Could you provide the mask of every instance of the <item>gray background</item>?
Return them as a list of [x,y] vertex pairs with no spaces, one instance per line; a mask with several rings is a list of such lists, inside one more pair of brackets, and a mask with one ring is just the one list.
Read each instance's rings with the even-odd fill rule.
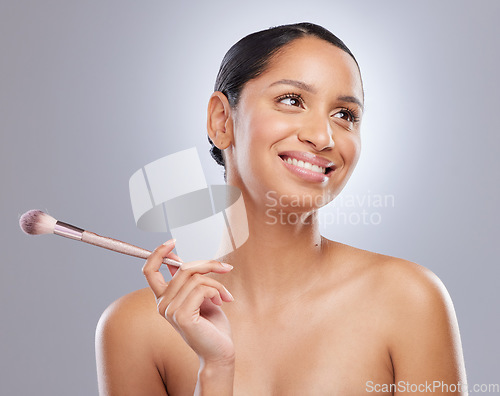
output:
[[498,107],[500,56],[498,42],[500,1],[415,1],[227,1],[173,2],[161,1],[126,1],[0,0],[0,128],[1,201],[0,332],[0,393],[4,395],[89,395],[97,393],[94,351],[94,329],[102,311],[118,297],[146,285],[141,273],[142,261],[53,236],[27,237],[17,226],[19,215],[32,207],[47,210],[58,219],[151,249],[168,237],[138,230],[134,224],[128,192],[128,178],[142,166],[165,155],[197,145],[209,183],[223,183],[222,172],[209,157],[205,125],[206,105],[220,61],[228,48],[242,36],[270,26],[306,20],[321,24],[340,36],[354,52],[361,66],[366,90],[366,113],[362,128],[363,152],[358,167],[343,194],[360,196],[383,194],[394,196],[395,206],[379,209],[383,219],[379,225],[343,224],[325,226],[324,235],[348,244],[418,262],[434,271],[445,283],[453,299],[459,319],[469,383],[500,383],[498,228],[497,204],[499,193],[497,152],[500,142]]

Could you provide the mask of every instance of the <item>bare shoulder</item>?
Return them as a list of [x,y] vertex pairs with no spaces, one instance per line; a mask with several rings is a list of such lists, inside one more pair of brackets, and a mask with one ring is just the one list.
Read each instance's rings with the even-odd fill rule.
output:
[[385,298],[393,300],[394,304],[407,308],[411,305],[418,306],[427,306],[431,303],[452,304],[449,295],[443,283],[436,274],[424,266],[405,259],[368,251],[351,246],[334,242],[330,242],[334,245],[332,249],[332,257],[340,256],[344,266],[363,279],[373,292],[382,291]]
[[103,318],[107,318],[109,315],[122,314],[131,310],[141,312],[145,312],[155,308],[155,300],[154,295],[150,289],[146,287],[142,289],[136,290],[125,295],[119,298],[110,304],[106,309],[103,314]]
[[452,331],[458,332],[458,326],[452,301],[446,287],[436,274],[424,266],[405,259],[372,252],[335,242],[330,242],[332,261],[337,260],[345,277],[353,284],[357,285],[358,294],[359,298],[371,301],[372,312],[386,324],[389,339],[394,340],[394,334],[400,336],[406,331],[412,331],[426,327],[439,326],[443,328],[453,328]]
[[100,394],[112,395],[116,394],[123,395],[133,394],[139,389],[146,389],[152,394],[165,394],[166,374],[166,366],[169,354],[163,354],[177,338],[175,330],[171,327],[167,321],[158,314],[155,298],[150,288],[144,288],[130,293],[118,299],[109,305],[99,319],[96,330],[96,357]]
[[393,345],[406,343],[408,337],[423,340],[427,337],[427,342],[438,341],[437,334],[445,336],[439,340],[443,345],[445,341],[455,345],[455,349],[460,345],[458,323],[452,300],[448,291],[441,279],[432,271],[424,266],[401,258],[381,255],[377,255],[377,259],[373,263],[373,279],[377,284],[384,307],[383,314],[388,326]]
[[374,277],[386,291],[386,295],[391,299],[389,307],[401,313],[410,311],[427,315],[433,314],[438,315],[445,314],[445,311],[453,310],[452,302],[449,294],[445,286],[438,276],[431,270],[420,264],[401,258],[383,255],[377,255],[377,259],[374,260]]
[[413,379],[417,383],[431,378],[440,379],[451,384],[465,381],[465,369],[457,319],[451,298],[442,281],[430,270],[421,265],[405,259],[375,253],[336,243],[335,248],[343,259],[341,264],[354,274],[353,278],[358,281],[360,300],[370,308],[367,317],[373,323],[377,323],[387,346],[397,378],[408,380]]
[[166,320],[158,314],[155,297],[150,288],[143,288],[122,296],[108,306],[101,316],[97,325],[96,334],[96,342],[103,342],[121,349],[134,348],[135,352],[149,355],[158,366],[164,363],[164,356],[158,356],[158,352],[168,347],[170,342],[178,341],[179,335]]
[[112,332],[114,337],[125,337],[151,330],[152,325],[151,321],[156,322],[156,319],[161,319],[156,310],[155,298],[152,292],[149,288],[144,288],[130,293],[121,297],[109,305],[102,314],[97,326],[97,330],[98,334],[105,335]]

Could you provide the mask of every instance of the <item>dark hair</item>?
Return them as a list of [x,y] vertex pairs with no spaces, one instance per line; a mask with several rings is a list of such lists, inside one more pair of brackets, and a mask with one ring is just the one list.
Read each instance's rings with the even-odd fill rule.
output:
[[[214,90],[222,92],[227,98],[231,107],[237,106],[242,89],[247,82],[255,78],[264,72],[273,56],[285,45],[299,38],[313,36],[322,39],[343,50],[351,56],[359,67],[354,56],[348,48],[341,40],[328,30],[318,25],[310,23],[299,23],[274,27],[247,35],[232,46],[223,58],[216,80]],[[225,167],[224,159],[221,150],[214,145],[209,136],[208,138],[211,147],[210,151],[211,155],[218,164]]]

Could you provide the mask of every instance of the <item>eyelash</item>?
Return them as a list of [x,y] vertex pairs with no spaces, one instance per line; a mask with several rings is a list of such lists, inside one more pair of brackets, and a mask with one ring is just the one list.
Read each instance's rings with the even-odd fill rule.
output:
[[[357,123],[360,119],[359,114],[356,109],[351,109],[346,107],[342,107],[339,112],[342,112],[347,114],[350,120],[349,121],[353,123]],[[299,102],[300,106],[304,104],[304,100],[300,94],[292,93],[288,93],[286,94],[281,96],[277,98],[277,101],[280,102],[285,99],[295,99]],[[289,105],[292,106],[294,105]]]
[[305,104],[304,103],[304,101],[301,95],[299,94],[292,93],[288,93],[286,94],[281,96],[277,98],[277,101],[280,102],[285,99],[294,99],[298,100],[301,105]]
[[[343,112],[347,114],[349,116],[350,120],[350,122],[354,123],[358,123],[360,119],[359,115],[357,111],[353,109],[351,109],[344,107],[345,108],[341,108],[339,112]],[[336,114],[338,114],[337,112]]]

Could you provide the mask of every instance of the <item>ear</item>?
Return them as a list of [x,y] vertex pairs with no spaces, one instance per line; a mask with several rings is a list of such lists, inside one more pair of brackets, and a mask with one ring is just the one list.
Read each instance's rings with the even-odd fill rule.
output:
[[222,150],[226,149],[230,145],[233,140],[233,122],[231,114],[231,108],[227,98],[222,92],[216,91],[211,96],[209,100],[207,112],[207,131],[210,138],[216,147]]

